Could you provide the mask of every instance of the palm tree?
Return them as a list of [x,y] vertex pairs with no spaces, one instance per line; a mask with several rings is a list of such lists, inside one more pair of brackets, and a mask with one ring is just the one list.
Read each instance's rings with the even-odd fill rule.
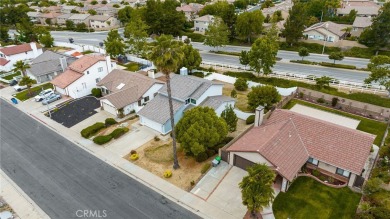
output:
[[352,31],[353,28],[351,27],[346,27],[341,30],[345,32],[344,34],[344,37],[348,37],[349,36],[351,31]]
[[169,107],[170,109],[170,119],[172,130],[173,147],[173,151],[174,161],[173,168],[176,169],[180,168],[177,157],[176,148],[176,134],[174,130],[174,114],[173,109],[171,89],[170,80],[170,74],[177,71],[180,66],[181,61],[184,57],[184,53],[182,49],[182,43],[174,40],[172,36],[168,35],[162,35],[156,39],[155,45],[152,49],[149,55],[151,60],[157,68],[160,71],[164,74],[166,78]]
[[27,76],[23,76],[19,83],[19,85],[24,86],[24,85],[27,86],[28,92],[30,97],[32,97],[32,95],[31,88],[33,84],[36,84],[36,81]]
[[275,178],[275,173],[265,164],[255,164],[248,168],[248,176],[244,177],[242,181],[239,184],[240,189],[241,189],[243,204],[247,206],[248,209],[251,213],[251,217],[255,217],[256,213],[257,212],[261,211],[264,207],[268,207],[270,203],[274,200],[274,191],[272,187],[273,186],[273,182]]
[[26,70],[30,68],[30,65],[29,64],[24,62],[23,60],[18,60],[20,61],[17,61],[14,65],[13,71],[21,71],[23,76],[23,77],[27,76],[26,74]]

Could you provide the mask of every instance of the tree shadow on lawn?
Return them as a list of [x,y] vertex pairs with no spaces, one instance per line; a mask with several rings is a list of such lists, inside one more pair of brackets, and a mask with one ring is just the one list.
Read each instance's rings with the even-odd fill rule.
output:
[[57,111],[56,112],[52,112],[51,117],[52,119],[68,128],[69,128],[97,113],[95,110],[96,109],[100,107],[100,101],[93,97],[88,96],[72,102],[64,106]]

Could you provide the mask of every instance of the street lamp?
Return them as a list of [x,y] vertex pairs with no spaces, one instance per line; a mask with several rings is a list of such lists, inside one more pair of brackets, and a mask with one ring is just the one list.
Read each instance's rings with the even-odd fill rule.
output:
[[[325,47],[328,36],[326,34],[325,36],[324,43],[323,47],[322,54],[324,54]],[[329,23],[327,23],[326,22],[325,27],[328,32]]]

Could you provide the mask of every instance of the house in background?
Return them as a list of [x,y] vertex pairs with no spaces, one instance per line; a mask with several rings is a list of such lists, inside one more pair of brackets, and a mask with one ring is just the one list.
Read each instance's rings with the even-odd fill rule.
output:
[[337,9],[337,15],[340,16],[348,16],[353,9],[357,12],[356,16],[359,17],[374,17],[378,15],[379,13],[380,6],[376,3],[373,1],[344,1],[341,6],[342,7]]
[[144,105],[153,99],[161,87],[163,87],[164,83],[160,81],[138,73],[115,69],[100,81],[97,85],[101,89],[103,97],[100,100],[101,105],[104,110],[118,117],[127,115],[133,112],[137,112],[144,107]]
[[360,35],[364,30],[372,25],[372,18],[370,17],[356,17],[352,26],[353,30],[352,28],[351,35],[354,36],[360,36]]
[[57,19],[57,24],[61,26],[65,26],[66,24],[66,20],[67,22],[68,18],[72,16],[74,14],[62,14],[58,16]]
[[355,182],[364,182],[364,177],[361,176],[365,170],[364,167],[369,157],[371,148],[374,142],[375,136],[370,134],[304,115],[287,110],[276,109],[267,121],[263,121],[263,107],[257,107],[255,117],[255,125],[247,132],[230,146],[227,150],[228,164],[244,169],[256,163],[265,163],[278,174],[275,183],[281,191],[285,192],[291,183],[304,168],[317,171],[351,187],[355,186]]
[[29,60],[33,59],[37,57],[43,53],[41,45],[34,42],[30,42],[32,43],[27,43],[19,45],[13,45],[4,47],[0,47],[0,71],[10,71],[15,67],[13,66],[17,61],[22,60]]
[[303,34],[307,39],[312,40],[318,40],[330,42],[337,42],[345,37],[345,32],[342,30],[346,27],[343,25],[337,24],[333,22],[328,21],[326,22],[318,23],[311,26],[307,28],[303,31]]
[[108,28],[116,26],[118,22],[117,19],[111,16],[100,15],[96,15],[94,16],[90,16],[89,19],[89,26],[95,29],[104,28]]
[[101,15],[117,17],[118,9],[107,5],[105,5],[105,6],[97,8],[95,10],[97,13],[97,15]]
[[32,23],[38,23],[39,21],[39,17],[41,13],[40,12],[32,11],[33,12],[29,11],[31,12],[27,12],[27,15]]
[[77,58],[60,53],[55,52],[48,50],[36,58],[32,60],[30,64],[30,68],[26,70],[27,75],[31,78],[37,81],[37,83],[41,83],[46,82],[51,80],[58,75],[64,72],[70,64],[77,60]]
[[[171,74],[172,103],[173,105],[175,124],[181,119],[185,111],[193,107],[197,106],[210,107],[216,110],[219,115],[227,105],[232,105],[234,108],[235,101],[233,98],[227,97],[223,97],[222,94],[223,84],[192,76]],[[158,92],[154,99],[152,100],[138,112],[141,124],[149,127],[163,134],[169,133],[172,129],[170,121],[170,114],[168,101],[167,88],[165,84]]]
[[61,5],[61,9],[60,12],[66,14],[70,14],[72,10],[78,10],[78,7],[77,6],[73,6],[63,5],[62,7]]
[[201,11],[204,7],[204,5],[196,3],[191,3],[187,5],[182,5],[181,7],[177,7],[176,10],[177,11],[182,11],[185,15],[187,21],[191,21],[196,18],[200,16],[198,16],[199,11]]
[[50,20],[50,25],[55,25],[57,22],[57,17],[58,17],[62,14],[57,13],[49,12],[51,13],[46,13],[40,14],[39,18],[39,22],[43,25],[49,25],[46,21]]
[[204,16],[196,18],[192,21],[194,21],[194,29],[196,32],[205,33],[205,32],[208,28],[208,27],[214,20],[214,16],[210,15],[204,15]]
[[89,26],[89,17],[92,15],[86,14],[72,14],[72,16],[70,16],[67,20],[73,21],[75,25],[82,23],[85,23],[88,28]]
[[103,78],[109,74],[112,70],[116,68],[116,63],[111,61],[110,57],[96,54],[89,54],[83,56],[69,65],[65,72],[54,78],[51,82],[54,86],[56,91],[64,95],[69,96],[73,98],[79,98],[91,94],[91,90],[97,87],[96,84]]

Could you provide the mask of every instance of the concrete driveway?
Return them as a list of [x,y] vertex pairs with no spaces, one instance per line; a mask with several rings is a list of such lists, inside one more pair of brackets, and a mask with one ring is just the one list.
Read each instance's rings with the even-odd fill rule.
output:
[[346,127],[354,129],[356,129],[360,122],[360,120],[357,120],[346,117],[332,113],[310,107],[304,106],[299,104],[295,104],[290,110],[297,113],[304,115],[310,116],[311,117],[329,122]]

